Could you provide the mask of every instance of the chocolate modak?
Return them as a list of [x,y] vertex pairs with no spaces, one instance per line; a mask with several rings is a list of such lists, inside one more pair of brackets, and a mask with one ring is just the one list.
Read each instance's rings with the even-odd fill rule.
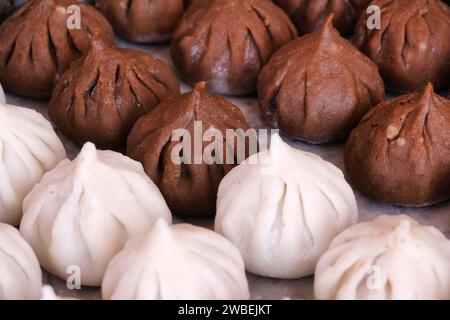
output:
[[353,131],[348,140],[345,150],[345,164],[348,178],[355,187],[374,199],[402,206],[420,207],[437,203],[450,198],[450,142],[448,138],[450,134],[450,101],[434,93],[432,85],[428,84],[421,91],[401,96],[391,101],[384,101],[370,111]]
[[113,1],[109,0],[96,0],[95,3],[97,8],[104,13],[113,26],[117,34],[128,40],[145,43],[160,42],[169,40],[177,24],[183,13],[183,0],[154,0],[150,1],[146,0],[117,0]]
[[[112,27],[102,14],[90,5],[73,0],[29,0],[0,25],[0,81],[7,92],[31,98],[46,99],[50,97],[55,82],[59,76],[69,65],[73,61],[89,51],[91,44],[90,38],[93,30],[97,28],[101,30],[100,35],[105,42],[114,44],[114,36]],[[73,4],[79,8],[79,13],[74,9]]]
[[256,89],[257,75],[274,51],[290,40],[297,36],[297,32],[286,13],[269,0],[196,0],[191,3],[176,29],[172,39],[171,54],[175,64],[183,76],[191,83],[205,81],[209,90],[220,94],[243,95],[254,93]]
[[258,92],[262,114],[266,121],[283,132],[295,138],[309,143],[318,144],[344,141],[355,126],[369,109],[384,99],[384,86],[376,65],[360,52],[348,41],[340,36],[332,24],[334,14],[330,14],[320,29],[288,43],[274,54],[267,65],[261,71],[258,81]]
[[87,55],[73,62],[70,67],[61,77],[56,84],[49,107],[50,117],[64,134],[79,144],[83,144],[88,141],[95,143],[98,148],[120,150],[125,148],[127,136],[137,119],[151,110],[164,99],[173,94],[179,93],[179,85],[175,75],[169,66],[151,55],[137,50],[113,47],[104,42],[96,30],[92,42],[92,49]]
[[378,65],[388,91],[393,92],[407,92],[419,90],[428,82],[432,82],[436,90],[444,90],[449,88],[450,80],[450,8],[439,0],[375,0],[370,3],[381,8],[381,29],[368,28],[367,23],[370,14],[364,13],[359,20],[354,37],[354,44]]
[[[205,82],[200,82],[192,92],[168,98],[149,113],[139,119],[133,128],[128,138],[127,153],[130,157],[141,162],[146,172],[158,186],[165,198],[173,214],[188,216],[212,216],[215,212],[218,187],[222,179],[237,163],[239,159],[239,152],[244,153],[243,161],[251,149],[249,144],[240,144],[243,149],[239,149],[239,134],[233,142],[225,141],[226,131],[241,129],[241,133],[247,131],[248,127],[244,117],[238,108],[224,98],[205,91]],[[212,135],[207,139],[205,138],[213,130],[224,139]],[[205,155],[214,156],[214,161],[206,161]]]

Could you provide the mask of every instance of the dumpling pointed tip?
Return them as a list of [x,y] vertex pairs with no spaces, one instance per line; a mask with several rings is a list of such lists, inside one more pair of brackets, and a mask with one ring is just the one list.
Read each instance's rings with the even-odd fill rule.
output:
[[84,144],[82,147],[82,151],[86,149],[95,149],[96,151],[96,147],[95,144],[89,141],[85,143]]
[[428,83],[424,86],[424,87],[422,91],[424,92],[422,93],[434,93],[434,87],[432,83],[430,82]]
[[203,105],[197,102],[201,99],[202,94],[206,93],[206,82],[204,81],[200,81],[195,84],[193,89],[192,91],[187,93],[186,95],[188,98],[190,102],[195,108],[195,109],[200,108],[202,108]]
[[334,31],[338,32],[337,31],[335,28],[333,23],[335,15],[334,13],[330,13],[326,18],[325,20],[318,31],[322,35],[328,35],[332,33]]
[[427,100],[432,98],[435,93],[433,84],[429,82],[430,83],[427,83],[420,92],[419,94],[420,100]]
[[272,143],[275,142],[275,143],[279,143],[281,140],[282,142],[282,140],[278,132],[276,132],[271,135],[271,139]]
[[156,234],[161,235],[168,235],[170,232],[171,225],[164,219],[163,218],[159,218],[154,225],[154,226],[152,230],[149,235],[151,236]]
[[324,24],[325,27],[332,27],[334,28],[333,22],[335,17],[335,14],[334,13],[330,13],[326,18]]
[[394,231],[395,239],[401,241],[407,238],[409,233],[410,233],[412,227],[411,222],[410,220],[405,218],[405,219],[400,220],[398,224],[395,227]]
[[283,146],[286,145],[286,144],[280,136],[278,132],[276,132],[271,135],[270,145],[270,149],[272,150],[278,148],[279,146]]
[[291,146],[290,146],[285,142],[283,140],[280,136],[278,132],[276,132],[271,135],[270,146],[269,152],[270,154],[271,159],[279,159],[279,155],[282,153],[291,151]]
[[91,41],[92,49],[101,49],[107,46],[109,45],[104,41],[104,40],[102,36],[102,32],[100,28],[95,28],[92,30]]
[[195,91],[198,92],[203,93],[206,89],[206,83],[205,81],[201,81],[197,83],[196,84],[194,88]]
[[97,149],[95,145],[91,142],[86,142],[82,147],[82,148],[79,154],[82,158],[85,158],[89,156],[96,157]]

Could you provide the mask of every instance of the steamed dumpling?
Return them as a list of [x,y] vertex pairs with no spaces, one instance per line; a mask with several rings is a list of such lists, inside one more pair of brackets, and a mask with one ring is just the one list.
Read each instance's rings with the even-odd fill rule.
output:
[[68,277],[67,270],[68,266],[77,266],[81,272],[81,285],[100,285],[106,267],[112,257],[121,250],[128,238],[151,228],[159,217],[171,223],[171,214],[161,194],[153,182],[145,174],[140,164],[118,153],[110,151],[97,151],[93,143],[86,143],[80,153],[74,161],[66,160],[60,163],[56,168],[44,175],[43,179],[33,189],[25,199],[23,209],[24,214],[20,229],[21,233],[34,249],[42,266],[50,272],[63,279]]
[[[50,97],[55,82],[73,61],[87,53],[91,47],[91,38],[94,30],[99,30],[101,37],[110,44],[114,44],[114,33],[112,27],[103,15],[93,7],[75,0],[28,0],[8,17],[0,26],[0,80],[7,92],[29,98],[46,99]],[[78,8],[80,28],[68,28],[72,21],[67,9],[75,4]]]
[[132,239],[127,243],[123,251],[114,257],[106,270],[102,285],[102,295],[104,299],[176,300],[249,299],[249,293],[243,260],[236,248],[224,238],[210,230],[186,224],[181,224],[170,226],[163,220],[159,220],[153,229],[147,233]]
[[183,0],[136,0],[132,1],[128,0],[95,0],[96,7],[108,18],[117,34],[124,38],[135,42],[146,43],[155,43],[170,40],[171,36],[178,22],[183,14]]
[[394,216],[383,215],[370,222],[362,223],[349,228],[336,237],[332,242],[329,249],[321,258],[316,269],[314,291],[317,299],[387,299],[391,300],[408,299],[450,299],[450,241],[446,239],[442,233],[435,228],[421,225],[406,215]]
[[0,104],[0,222],[18,226],[22,215],[22,202],[26,195],[41,178],[45,172],[52,169],[62,160],[66,158],[65,149],[49,122],[40,114],[33,110],[9,105]]
[[355,197],[352,190],[345,180],[342,172],[332,164],[313,154],[294,149],[283,142],[278,135],[273,135],[271,151],[264,151],[247,159],[244,163],[233,169],[223,180],[219,186],[215,230],[223,235],[239,248],[244,258],[247,270],[258,275],[287,279],[304,277],[313,273],[316,263],[335,235],[357,221],[358,212]]
[[257,76],[272,54],[286,43],[297,36],[297,31],[286,13],[270,1],[266,0],[196,0],[191,3],[179,22],[174,32],[171,44],[171,54],[173,62],[185,79],[192,84],[201,81],[206,81],[208,91],[226,95],[246,95],[254,93],[256,89]]
[[450,145],[448,137],[450,136],[450,101],[435,93],[432,85],[428,84],[422,90],[382,102],[365,115],[359,124],[352,132],[345,147],[344,158],[347,176],[352,185],[375,200],[382,201],[401,206],[423,207],[441,202],[450,199]]
[[[179,163],[173,160],[173,156],[177,151],[178,142],[172,139],[174,132],[181,129],[192,137],[196,137],[199,128],[203,133],[212,128],[225,137],[230,130],[237,132],[242,131],[246,132],[249,128],[245,118],[240,109],[223,97],[205,91],[205,82],[199,82],[192,92],[174,96],[167,99],[137,121],[128,137],[127,148],[127,154],[132,158],[142,163],[146,172],[159,187],[167,202],[173,214],[177,215],[198,217],[203,216],[210,216],[214,214],[218,187],[221,180],[235,164],[224,161],[215,161],[209,164],[204,161],[197,163],[183,160]],[[239,151],[237,145],[223,143],[222,153],[217,152],[217,156],[223,159],[229,154],[237,155]],[[207,149],[210,142],[201,141],[203,150]],[[245,156],[252,152],[250,147],[245,146]]]
[[356,27],[353,42],[358,49],[376,63],[388,91],[401,93],[419,90],[430,81],[438,91],[448,89],[450,85],[450,43],[449,39],[450,27],[450,8],[440,0],[373,0],[369,5],[377,7],[381,10],[380,28],[367,28],[373,14],[369,12],[363,12]]
[[26,241],[21,237],[19,232],[13,227],[6,224],[0,223],[0,300],[37,299],[40,297],[42,282],[42,273],[37,259],[33,251]]
[[179,92],[179,87],[176,76],[169,66],[160,60],[147,53],[138,50],[114,47],[103,40],[96,30],[91,39],[92,49],[80,59],[75,60],[56,82],[48,108],[50,118],[61,131],[65,135],[75,142],[81,145],[88,141],[93,142],[100,149],[122,150],[125,146],[127,137],[136,121],[141,117],[152,110],[162,101],[168,97]]
[[333,15],[329,15],[319,30],[291,41],[275,53],[261,71],[258,78],[258,94],[262,115],[268,123],[290,136],[303,141],[314,144],[331,143],[345,141],[352,130],[369,110],[384,99],[384,84],[377,67],[372,61],[356,49],[351,43],[341,36],[333,26]]

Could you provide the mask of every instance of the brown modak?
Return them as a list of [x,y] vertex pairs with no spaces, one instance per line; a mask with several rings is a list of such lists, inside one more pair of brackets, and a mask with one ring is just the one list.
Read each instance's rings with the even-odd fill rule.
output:
[[355,45],[378,65],[388,91],[395,92],[405,92],[419,90],[428,82],[432,82],[436,90],[447,89],[450,84],[450,8],[439,0],[375,0],[370,4],[381,7],[381,29],[371,29],[367,27],[368,14],[362,14],[357,26],[354,39]]
[[93,37],[92,48],[88,54],[72,63],[68,70],[62,75],[56,84],[49,107],[49,114],[51,118],[64,134],[79,144],[90,141],[96,144],[98,148],[107,149],[125,149],[127,135],[138,118],[151,110],[159,103],[170,95],[179,93],[179,85],[172,70],[163,62],[146,53],[131,49],[113,47],[104,42],[96,31]]
[[300,34],[304,34],[312,32],[318,29],[323,23],[326,17],[331,13],[335,13],[334,25],[339,32],[344,35],[351,34],[354,30],[355,25],[360,15],[368,6],[371,0],[292,0],[275,0],[273,1],[287,12],[296,26]]
[[[97,28],[101,29],[101,37],[108,43],[114,44],[114,36],[112,28],[107,20],[92,6],[73,0],[29,0],[0,25],[0,81],[7,91],[11,93],[32,98],[46,99],[50,97],[55,82],[58,77],[70,64],[74,60],[90,49],[90,38],[93,29]],[[76,13],[67,8],[76,4],[80,10],[79,21]],[[79,30],[76,22],[81,22]]]
[[105,15],[111,23],[118,35],[126,39],[136,42],[160,42],[169,40],[175,28],[183,13],[183,0],[117,0],[113,1],[109,0],[95,0],[96,5]]
[[428,84],[421,92],[407,94],[391,101],[386,101],[373,108],[363,119],[357,128],[351,133],[345,149],[345,164],[348,178],[354,186],[372,198],[397,205],[419,207],[433,204],[450,198],[450,142],[448,138],[450,134],[450,101],[435,94],[432,85]]
[[173,60],[179,70],[189,82],[206,81],[209,90],[220,94],[241,95],[250,94],[256,92],[256,79],[261,68],[268,60],[274,51],[297,35],[295,28],[286,14],[269,0],[197,0],[192,2],[175,31],[172,41],[171,52]]
[[[209,129],[217,130],[225,138],[227,129],[241,129],[245,131],[249,128],[244,117],[239,109],[222,97],[207,93],[205,89],[205,82],[200,82],[195,88],[193,92],[187,93],[169,98],[158,106],[152,111],[138,120],[128,137],[127,154],[132,158],[141,162],[146,172],[158,186],[173,213],[178,215],[193,216],[209,216],[215,213],[216,200],[218,187],[222,179],[235,165],[237,161],[225,161],[228,153],[233,150],[233,157],[238,155],[237,144],[223,143],[223,149],[218,150],[214,156],[221,156],[221,160],[207,163],[203,156],[212,143],[203,138]],[[182,140],[186,145],[187,150],[179,150],[180,139],[172,139],[172,134],[180,130],[187,132],[190,136],[183,134]],[[205,134],[199,138],[200,143],[195,144],[200,132]],[[245,147],[244,152],[248,155],[249,148]],[[183,157],[174,160],[174,155]]]
[[384,99],[384,86],[376,65],[360,52],[349,42],[340,36],[332,24],[333,14],[331,14],[319,30],[296,39],[285,45],[273,55],[269,62],[260,73],[258,81],[258,93],[263,116],[272,126],[277,127],[283,132],[293,137],[303,141],[316,144],[336,142],[345,140],[350,132],[369,109]]

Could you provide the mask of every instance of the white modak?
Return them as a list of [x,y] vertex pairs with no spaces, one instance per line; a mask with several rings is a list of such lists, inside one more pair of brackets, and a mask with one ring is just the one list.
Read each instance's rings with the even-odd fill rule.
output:
[[126,241],[133,236],[150,229],[160,217],[171,223],[171,214],[162,195],[156,186],[145,173],[141,164],[117,152],[97,150],[92,143],[86,143],[74,161],[64,160],[55,168],[44,175],[42,179],[25,198],[23,208],[23,217],[20,227],[21,233],[34,249],[42,266],[51,273],[63,279],[71,275],[79,277],[82,285],[99,286],[106,268],[111,258],[122,249]]
[[62,160],[66,158],[66,153],[63,145],[50,124],[42,115],[33,110],[0,103],[0,222],[6,223],[17,226],[22,216],[22,204],[26,195],[48,170],[52,169]]
[[41,294],[42,282],[42,275],[40,266],[38,260],[29,244],[23,239],[17,229],[4,223],[0,223],[0,300],[12,300],[35,299],[39,299]]
[[353,191],[347,183],[341,170],[316,155],[292,148],[281,140],[278,135],[273,135],[271,144],[271,148],[252,156],[228,173],[219,185],[215,230],[224,236],[240,249],[248,271],[259,275],[284,279],[293,279],[311,275],[320,256],[327,248],[334,236],[357,221],[358,215],[357,205]]
[[249,299],[249,292],[243,260],[238,250],[227,240],[211,230],[187,224],[169,225],[163,220],[159,220],[153,229],[145,234],[141,235],[129,240],[123,250],[112,259],[105,273],[102,285],[102,295],[104,299],[137,299],[141,300],[170,299],[194,300],[229,299]]
[[425,300],[450,299],[450,243],[440,231],[433,227],[423,226],[411,218],[405,215],[395,216],[382,215],[372,221],[358,224],[347,229],[335,238],[326,252],[321,258],[316,268],[314,290],[317,299],[384,299],[391,300],[416,299]]

